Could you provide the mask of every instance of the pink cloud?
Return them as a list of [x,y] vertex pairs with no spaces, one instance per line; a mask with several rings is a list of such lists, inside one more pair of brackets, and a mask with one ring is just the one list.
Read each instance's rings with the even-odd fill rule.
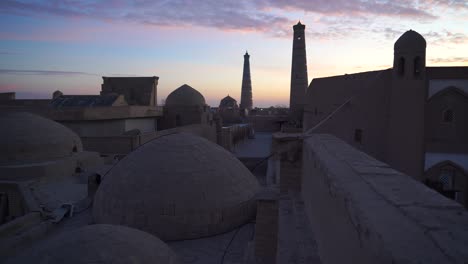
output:
[[[70,0],[32,1],[2,0],[0,4],[0,13],[31,16],[51,15],[72,18],[84,18],[110,22],[136,23],[161,27],[180,27],[197,26],[215,28],[226,31],[259,32],[281,37],[290,31],[290,26],[296,22],[285,16],[285,11],[311,12],[335,19],[338,24],[349,25],[348,21],[355,21],[358,16],[382,16],[405,17],[411,19],[437,19],[436,15],[421,7],[420,1],[412,0],[408,1],[398,0],[376,1],[354,0],[319,0],[315,1],[303,0],[290,1],[286,0],[256,0],[252,1],[242,0],[237,1],[223,0],[210,0],[194,2],[190,0],[152,1],[125,1],[121,0],[109,1],[78,1]],[[74,40],[76,32],[70,32],[61,37],[51,33],[49,37],[69,40]],[[438,3],[458,3],[458,1],[439,0]],[[89,27],[86,31],[93,31]]]
[[0,92],[13,92],[20,89],[19,85],[13,84],[1,84],[0,82]]

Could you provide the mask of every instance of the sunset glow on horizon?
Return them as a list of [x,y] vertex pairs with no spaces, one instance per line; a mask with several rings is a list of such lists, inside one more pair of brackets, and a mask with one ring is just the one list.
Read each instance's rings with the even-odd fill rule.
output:
[[239,102],[241,89],[243,58],[245,51],[249,51],[254,106],[289,105],[289,98],[293,25],[299,20],[306,25],[306,37],[309,84],[313,78],[391,68],[393,60],[393,44],[399,36],[409,29],[419,32],[427,41],[427,66],[468,66],[468,2],[453,0],[403,1],[326,0],[312,1],[303,0],[293,1],[277,0],[233,1],[215,0],[195,2],[190,0],[156,1],[119,0],[111,1],[38,1],[2,0],[0,4],[0,92],[17,92],[17,98],[50,98],[53,91],[60,90],[65,94],[99,94],[103,76],[159,76],[158,101],[165,99],[170,92],[186,83],[202,93],[210,106],[217,106],[222,98],[229,94]]

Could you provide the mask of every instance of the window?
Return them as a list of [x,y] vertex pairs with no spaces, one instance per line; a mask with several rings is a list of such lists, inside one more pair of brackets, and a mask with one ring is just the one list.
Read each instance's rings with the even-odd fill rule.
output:
[[317,106],[316,108],[315,106],[314,113],[316,117],[318,114]]
[[414,60],[414,74],[416,77],[420,76],[421,72],[421,61],[420,57],[416,57]]
[[357,144],[358,143],[362,144],[362,136],[363,132],[362,129],[356,129],[354,135],[354,140]]
[[397,66],[398,74],[399,76],[403,76],[404,75],[405,67],[405,59],[402,57],[401,57],[398,62],[398,68]]
[[453,190],[454,184],[453,180],[455,175],[455,170],[452,168],[442,168],[440,172],[439,181],[442,185],[443,186],[443,190]]
[[448,109],[443,112],[443,122],[446,123],[452,123],[454,120],[454,113],[452,109]]

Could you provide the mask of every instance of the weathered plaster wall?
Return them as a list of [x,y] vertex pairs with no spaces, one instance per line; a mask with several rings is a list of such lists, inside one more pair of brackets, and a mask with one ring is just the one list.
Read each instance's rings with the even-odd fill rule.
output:
[[185,132],[200,136],[216,143],[216,127],[202,124],[191,125],[147,133],[143,133],[139,135],[127,135],[105,136],[92,136],[80,137],[83,143],[83,147],[85,150],[94,151],[104,154],[127,154],[129,153],[141,145],[151,140],[163,135],[180,132]]
[[281,124],[285,122],[288,118],[285,116],[274,116],[276,115],[268,116],[257,115],[253,116],[249,116],[248,118],[253,127],[256,132],[276,132],[281,130]]
[[125,131],[129,131],[134,129],[138,129],[141,133],[146,133],[153,132],[157,130],[156,124],[156,120],[153,118],[141,118],[137,119],[126,119],[125,122]]
[[334,136],[323,134],[314,134],[304,140],[303,156],[302,192],[308,216],[315,232],[321,258],[324,263],[463,263],[468,260],[468,214],[462,206],[444,197],[420,183],[362,152],[357,150]]
[[123,134],[125,131],[125,120],[121,119],[119,120],[109,120],[87,121],[60,121],[60,123],[69,128],[79,135],[80,137],[97,136],[114,136]]
[[80,121],[60,121],[60,123],[66,126],[71,129],[81,137],[109,136],[114,136],[121,135],[127,131],[135,129],[139,129],[143,133],[150,132],[154,132],[156,129],[156,119],[151,117],[149,118],[141,118],[119,119],[100,120]]
[[[468,123],[468,94],[459,87],[457,86],[444,89],[433,95],[426,103],[426,114],[425,131],[426,151],[431,152],[454,153],[468,153]],[[444,112],[450,109],[453,113],[453,122],[444,122]],[[468,92],[468,83],[466,89]]]

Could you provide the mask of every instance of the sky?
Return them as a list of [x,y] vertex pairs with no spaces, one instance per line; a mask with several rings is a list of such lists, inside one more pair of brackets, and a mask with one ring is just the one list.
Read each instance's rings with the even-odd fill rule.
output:
[[84,0],[0,0],[0,92],[17,92],[17,98],[50,98],[55,89],[67,94],[99,94],[103,76],[159,76],[158,100],[163,101],[171,91],[184,84],[188,84],[202,93],[210,106],[217,106],[222,98],[228,94],[239,101],[242,78],[243,54],[249,51],[254,106],[263,107],[289,104],[289,98],[293,25],[300,20],[306,27],[307,62],[309,82],[314,78],[390,68],[393,60],[393,45],[400,35],[410,29],[419,32],[427,41],[427,66],[468,66],[468,0],[460,0],[244,0],[110,0],[106,1]]

